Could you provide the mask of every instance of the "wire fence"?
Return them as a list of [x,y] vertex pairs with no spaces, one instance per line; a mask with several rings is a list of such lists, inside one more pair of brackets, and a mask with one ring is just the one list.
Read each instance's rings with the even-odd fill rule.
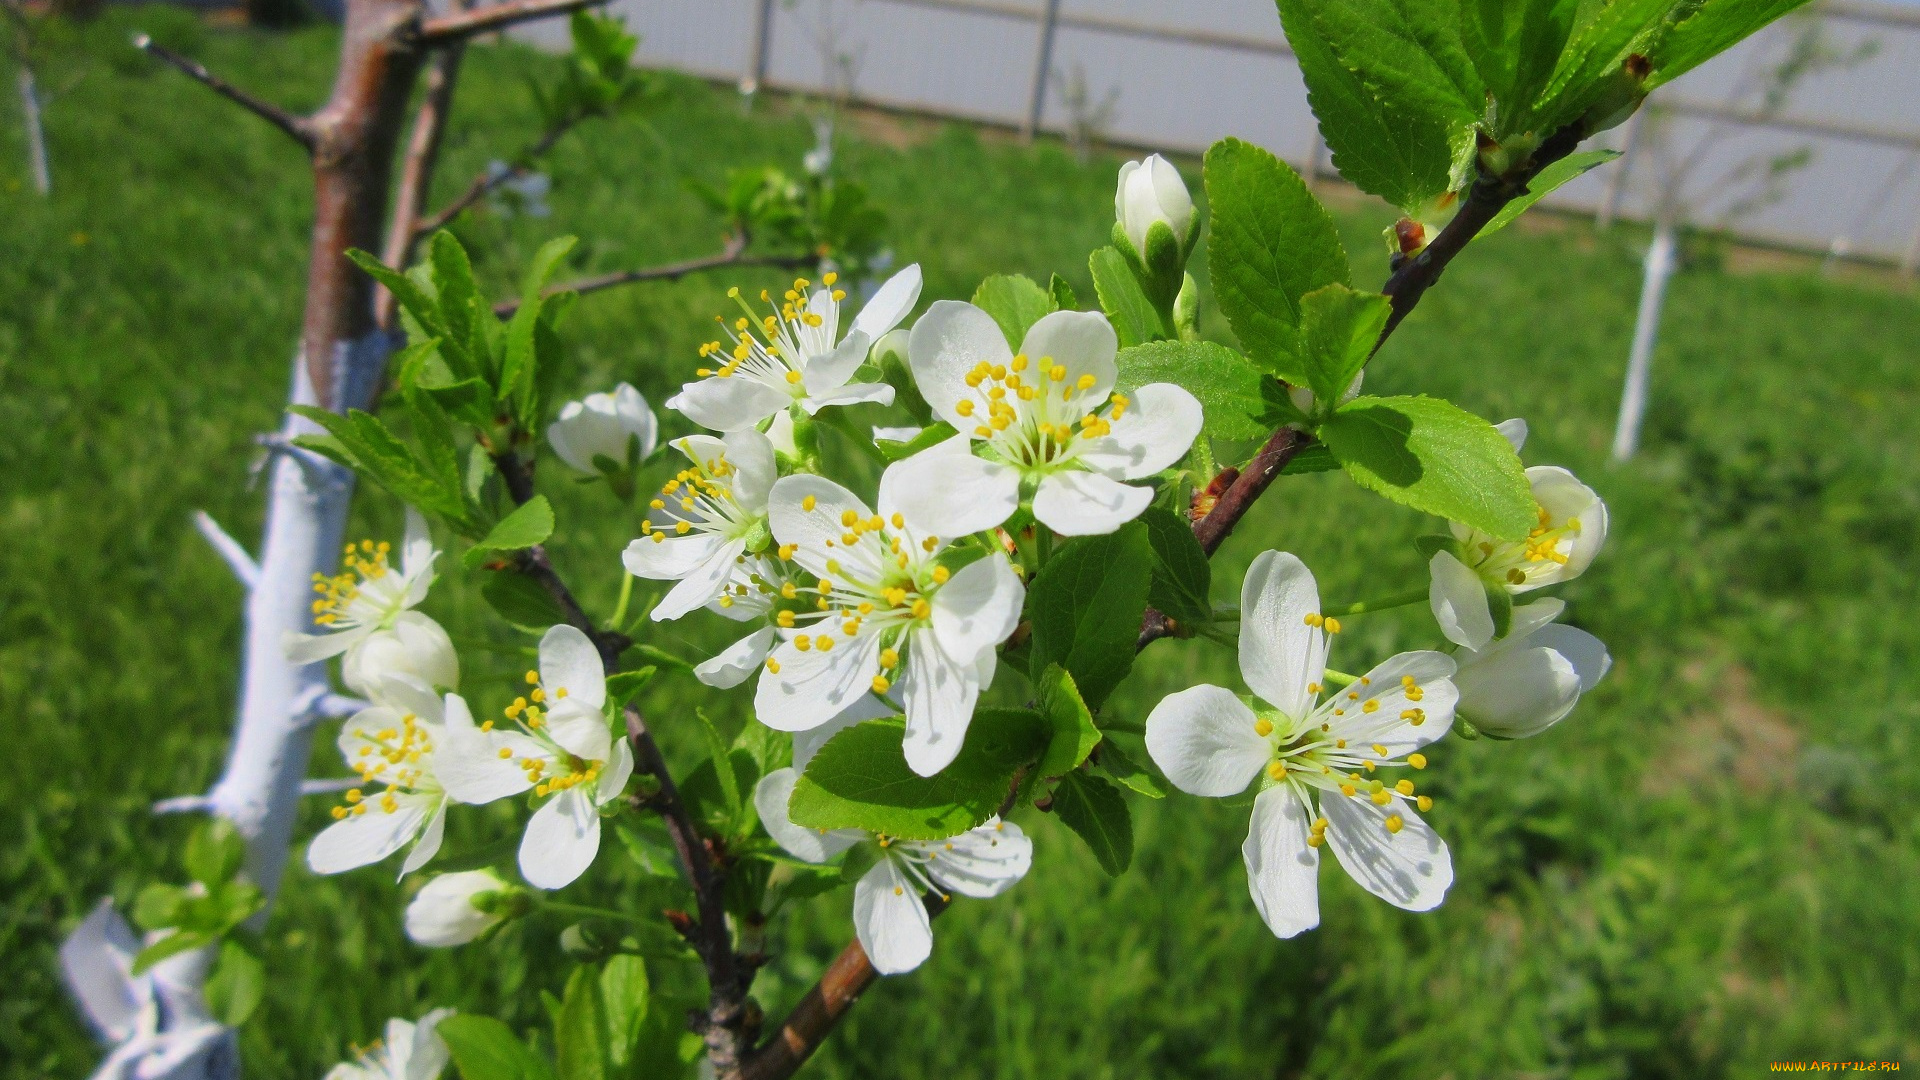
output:
[[[1299,71],[1267,0],[637,0],[617,0],[614,6],[642,36],[642,62],[738,82],[743,91],[780,89],[1115,144],[1196,153],[1228,133],[1262,144],[1311,175],[1329,172]],[[1557,191],[1549,201],[1560,209],[1641,220],[1668,215],[1761,243],[1898,265],[1909,276],[1920,266],[1920,125],[1912,111],[1920,96],[1920,7],[1854,0],[1825,0],[1659,91],[1637,120],[1603,137],[1624,156]]]

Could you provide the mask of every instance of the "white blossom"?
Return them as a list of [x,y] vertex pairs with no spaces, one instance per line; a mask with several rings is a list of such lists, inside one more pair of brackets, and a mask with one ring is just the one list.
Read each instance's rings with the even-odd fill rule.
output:
[[672,443],[692,464],[672,477],[649,504],[650,515],[642,524],[642,535],[627,546],[622,560],[628,572],[641,578],[678,582],[651,612],[654,620],[672,620],[721,598],[752,544],[766,545],[767,498],[778,473],[772,446],[765,435],[750,429],[730,433],[723,439],[697,434]]
[[367,540],[346,547],[343,554],[344,571],[331,578],[315,573],[313,587],[318,596],[313,603],[314,622],[327,631],[316,635],[287,633],[284,643],[285,654],[292,663],[310,663],[343,653],[380,631],[395,628],[402,614],[422,602],[435,578],[434,563],[439,553],[432,544],[424,517],[409,507],[400,567],[396,570],[389,563],[390,543]]
[[1404,652],[1380,664],[1344,689],[1328,693],[1326,663],[1329,633],[1338,633],[1338,620],[1323,617],[1312,573],[1292,554],[1268,550],[1254,560],[1242,588],[1240,672],[1258,699],[1256,709],[1225,688],[1204,684],[1166,697],[1151,712],[1145,730],[1149,753],[1176,788],[1209,798],[1237,795],[1258,778],[1261,784],[1243,853],[1255,906],[1277,937],[1292,937],[1318,924],[1317,872],[1319,847],[1329,844],[1342,867],[1367,891],[1406,910],[1425,911],[1439,905],[1454,876],[1446,843],[1418,816],[1433,805],[1407,778],[1390,783],[1378,771],[1427,766],[1418,749],[1447,733],[1452,723],[1456,698],[1453,659],[1438,652]]
[[1115,197],[1116,218],[1136,252],[1142,259],[1146,259],[1148,231],[1154,223],[1163,223],[1168,226],[1176,243],[1184,248],[1194,219],[1195,210],[1190,194],[1178,170],[1160,155],[1154,154],[1142,161],[1129,161],[1121,166]]
[[882,476],[878,514],[841,485],[814,475],[793,475],[776,482],[768,504],[779,559],[791,560],[818,582],[803,589],[790,581],[782,587],[782,599],[813,598],[812,610],[778,612],[779,642],[767,658],[756,691],[755,712],[770,728],[797,733],[826,724],[868,693],[896,696],[906,716],[905,755],[914,772],[933,776],[959,752],[981,688],[991,683],[996,664],[995,649],[1016,627],[1026,591],[1002,553],[993,552],[953,572],[940,559],[946,541],[919,531],[900,514],[901,466],[896,464]]
[[608,459],[618,468],[625,469],[633,461],[645,460],[654,450],[657,440],[657,420],[645,398],[632,386],[623,382],[611,393],[591,394],[583,400],[566,403],[547,432],[548,441],[558,456],[578,472],[597,475],[601,471],[594,461],[596,456]]
[[457,690],[459,682],[459,660],[450,637],[439,623],[420,612],[408,610],[400,612],[390,627],[376,631],[348,650],[342,660],[341,673],[343,682],[358,693],[369,696],[383,679],[393,676],[409,677],[432,687]]
[[355,1061],[336,1064],[326,1075],[325,1080],[433,1080],[442,1074],[450,1060],[449,1050],[436,1030],[439,1023],[453,1014],[454,1010],[443,1008],[428,1012],[416,1023],[396,1018],[389,1020],[384,1038],[357,1050]]
[[526,673],[530,691],[507,707],[505,715],[516,727],[497,730],[492,720],[477,728],[463,710],[448,713],[448,751],[440,768],[442,781],[453,798],[464,803],[486,803],[532,789],[536,797],[545,801],[530,819],[519,850],[518,866],[527,882],[541,889],[559,889],[577,879],[595,859],[601,839],[600,808],[620,796],[632,772],[633,760],[626,740],[613,738],[603,711],[606,699],[604,667],[598,651],[584,633],[568,624],[551,627],[540,642],[539,670]]
[[941,535],[964,535],[1001,525],[1030,497],[1033,516],[1060,535],[1108,534],[1139,515],[1152,500],[1152,489],[1134,484],[1171,466],[1186,453],[1202,428],[1202,407],[1189,391],[1167,382],[1142,385],[1131,397],[1115,393],[1117,338],[1106,318],[1098,313],[1063,311],[1044,316],[1030,328],[1017,355],[1009,348],[997,322],[986,311],[967,303],[941,300],[914,325],[908,358],[916,383],[935,413],[960,433],[900,463],[900,508],[916,527]]
[[425,885],[407,907],[404,920],[406,935],[415,943],[430,947],[451,947],[472,942],[505,920],[506,914],[488,902],[511,892],[511,886],[490,869],[440,874]]
[[995,818],[962,834],[942,840],[908,840],[878,836],[856,829],[821,831],[794,825],[786,809],[804,762],[775,771],[760,779],[754,794],[756,808],[770,835],[795,858],[823,864],[861,841],[875,841],[880,857],[855,885],[854,920],[857,937],[877,972],[887,975],[910,972],[926,960],[932,949],[932,927],[922,894],[931,891],[948,900],[955,893],[976,898],[992,898],[1023,879],[1031,865],[1032,841],[1015,825]]
[[1459,692],[1458,713],[1482,733],[1502,738],[1520,738],[1537,734],[1563,719],[1575,707],[1582,693],[1591,690],[1612,666],[1605,644],[1584,630],[1555,623],[1566,605],[1558,598],[1547,598],[1513,609],[1510,634],[1477,650],[1464,647],[1456,657],[1459,667],[1453,680]]
[[912,311],[921,290],[921,274],[917,263],[897,273],[880,287],[856,316],[844,340],[839,337],[840,304],[847,298],[831,273],[824,276],[823,287],[808,294],[811,282],[798,278],[777,305],[764,290],[760,298],[774,307],[764,315],[748,307],[736,287],[728,294],[741,304],[745,315],[719,323],[727,340],[702,345],[701,357],[719,366],[699,369],[697,378],[666,403],[702,427],[727,432],[753,427],[796,404],[810,415],[824,407],[865,402],[892,403],[894,390],[887,384],[850,383],[874,343],[896,326]]
[[405,676],[386,676],[372,688],[373,704],[346,720],[336,742],[348,766],[359,774],[360,786],[346,792],[344,803],[332,809],[334,823],[315,837],[308,849],[308,866],[318,874],[336,874],[380,861],[412,843],[413,847],[399,871],[403,876],[426,864],[441,847],[448,796],[437,772],[446,752],[448,715],[468,716],[468,706],[457,693],[442,698],[421,681]]

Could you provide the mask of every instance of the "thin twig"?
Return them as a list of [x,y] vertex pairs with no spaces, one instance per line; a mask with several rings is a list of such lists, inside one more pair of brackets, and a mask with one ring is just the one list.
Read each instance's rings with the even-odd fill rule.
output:
[[[724,251],[715,254],[651,267],[611,273],[553,285],[546,289],[544,295],[550,296],[565,292],[586,294],[637,282],[675,280],[694,273],[731,266],[797,268],[813,265],[818,260],[811,254],[744,255],[747,239],[742,233],[729,236]],[[510,317],[519,306],[519,300],[509,300],[496,305],[495,315]]]
[[[426,76],[426,90],[413,124],[396,191],[394,209],[381,259],[388,266],[404,269],[411,261],[415,245],[421,231],[416,224],[424,211],[452,105],[466,45],[456,42],[437,53]],[[375,293],[376,323],[390,329],[394,326],[397,302],[390,291],[381,286]]]
[[315,126],[311,120],[255,96],[214,75],[202,64],[153,42],[149,36],[143,33],[134,35],[133,43],[136,47],[169,64],[221,95],[261,117],[297,141],[311,153],[315,148],[318,136]]
[[515,24],[567,13],[603,4],[609,0],[509,0],[501,3],[445,15],[425,20],[420,27],[420,41],[427,46],[441,46],[480,34],[504,29]]
[[527,175],[533,162],[546,153],[567,133],[592,114],[583,112],[567,116],[547,130],[540,138],[517,154],[508,168],[498,172],[484,171],[476,175],[465,190],[445,207],[419,221],[414,227],[415,236],[428,234],[443,227],[482,199],[510,181]]

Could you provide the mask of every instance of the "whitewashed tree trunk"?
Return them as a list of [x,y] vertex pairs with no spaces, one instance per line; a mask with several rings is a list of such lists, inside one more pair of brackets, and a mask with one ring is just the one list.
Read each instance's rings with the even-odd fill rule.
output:
[[1657,223],[1652,243],[1645,258],[1643,284],[1612,452],[1613,460],[1624,462],[1631,459],[1636,451],[1646,408],[1652,355],[1657,343],[1659,326],[1666,290],[1676,266],[1677,246],[1675,223],[1664,214]]

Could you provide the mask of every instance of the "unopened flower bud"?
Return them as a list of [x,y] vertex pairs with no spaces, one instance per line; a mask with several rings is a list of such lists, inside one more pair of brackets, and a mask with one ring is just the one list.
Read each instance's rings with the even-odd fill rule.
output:
[[557,421],[548,428],[548,441],[560,458],[577,471],[594,475],[603,472],[595,458],[603,458],[622,470],[651,455],[657,441],[657,420],[645,398],[629,384],[623,383],[612,393],[594,394],[563,407]]
[[342,678],[346,685],[361,695],[372,696],[375,687],[387,676],[410,676],[431,687],[458,689],[459,663],[453,644],[445,630],[432,618],[415,611],[405,611],[398,616],[393,627],[375,632],[347,652],[342,663]]
[[471,942],[502,922],[521,913],[516,891],[490,869],[443,874],[432,879],[414,898],[405,912],[405,929],[409,938],[419,945],[431,947],[451,947]]
[[1148,234],[1155,223],[1162,223],[1169,229],[1182,263],[1191,246],[1195,212],[1189,192],[1178,170],[1156,153],[1141,161],[1130,161],[1121,166],[1116,193],[1116,217],[1128,240],[1141,260],[1151,265]]

